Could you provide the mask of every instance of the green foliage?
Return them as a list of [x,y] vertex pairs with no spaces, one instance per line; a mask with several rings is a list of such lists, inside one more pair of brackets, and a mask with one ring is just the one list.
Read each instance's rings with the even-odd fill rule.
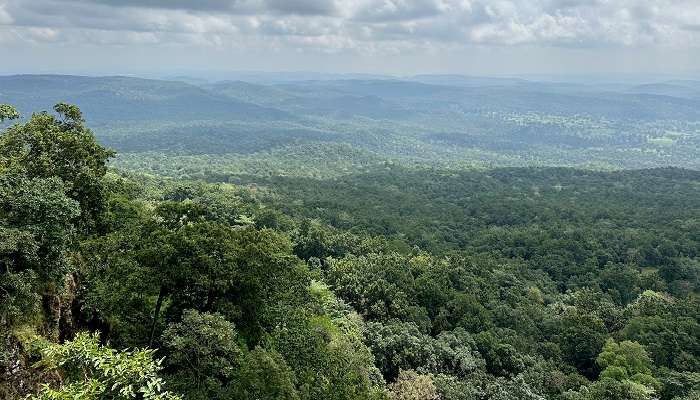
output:
[[485,386],[484,390],[485,394],[483,398],[490,400],[514,400],[518,399],[529,400],[542,400],[545,398],[524,382],[521,378],[517,377],[514,379],[507,380],[503,378],[497,379],[490,382]]
[[697,316],[699,304],[697,299],[689,298],[684,301],[677,301],[669,296],[649,291],[644,293],[628,307],[630,317],[621,331],[623,337],[637,342],[644,345],[651,358],[656,366],[663,366],[679,370],[696,372],[700,371],[700,360],[693,354],[698,354],[698,340],[700,340],[700,321]]
[[375,358],[375,362],[387,380],[395,379],[401,370],[416,370],[427,373],[442,373],[463,376],[484,368],[484,361],[476,350],[476,345],[470,334],[460,328],[450,332],[443,332],[436,338],[420,332],[414,323],[403,323],[394,321],[386,324],[378,323],[369,323],[367,327],[366,340]]
[[163,334],[163,349],[167,355],[165,363],[166,373],[174,390],[185,395],[189,399],[207,399],[222,398],[224,387],[232,381],[243,357],[243,353],[240,347],[234,325],[226,320],[219,314],[200,313],[194,310],[185,310],[181,322],[170,324]]
[[2,280],[0,284],[0,325],[4,326],[13,325],[21,321],[26,320],[28,315],[34,315],[37,311],[40,297],[36,289],[40,284],[40,282],[32,271],[25,271],[21,272],[6,272],[0,275]]
[[624,381],[620,381],[612,379],[604,379],[594,383],[578,392],[568,392],[565,397],[566,400],[653,400],[654,390],[644,385],[628,380]]
[[[154,169],[178,179],[106,171],[110,153],[97,143],[77,107],[62,103],[54,107],[59,116],[41,113],[4,131],[0,141],[0,328],[8,327],[0,349],[0,380],[22,383],[25,393],[41,382],[38,398],[176,398],[174,391],[189,399],[384,400],[388,399],[533,400],[692,398],[697,395],[700,369],[698,283],[700,174],[680,169],[610,172],[533,168],[465,169],[449,161],[463,151],[442,153],[450,167],[438,169],[388,160],[363,148],[344,130],[361,125],[374,148],[410,153],[436,150],[436,141],[474,141],[493,147],[493,141],[424,130],[421,114],[405,125],[412,150],[380,121],[355,119],[344,125],[321,118],[299,119],[292,133],[284,121],[269,121],[270,133],[221,140],[250,140],[240,151],[258,151],[281,130],[301,139],[309,125],[315,128],[316,147],[280,147],[254,163],[215,165],[226,156],[188,155],[171,162],[162,152],[152,156],[166,163],[189,162],[183,171]],[[562,118],[509,114],[500,127],[516,124],[526,144],[558,139],[574,147],[620,139],[568,132],[566,138],[556,137],[554,126],[571,124]],[[37,376],[28,380],[23,370],[35,354],[21,337],[24,327],[65,343],[49,345]],[[259,127],[258,121],[215,125],[219,130]],[[141,81],[126,97],[163,89]],[[166,135],[156,127],[153,136],[142,138],[141,147],[157,143]],[[326,97],[349,89],[341,84],[338,88],[314,88]],[[215,142],[208,131],[197,149],[209,149]],[[106,342],[118,348],[151,348],[119,352],[105,346]],[[9,108],[0,108],[5,119],[17,115]],[[78,334],[82,330],[103,332],[102,336]],[[460,119],[439,129],[460,127]],[[171,120],[167,131],[181,128]],[[264,92],[250,97],[264,102]],[[577,124],[594,123],[582,116]],[[163,84],[176,92],[183,87]],[[126,158],[140,163],[138,154]]]
[[596,316],[576,309],[565,312],[561,319],[559,342],[564,358],[572,364],[583,374],[589,377],[596,376],[595,362],[596,358],[604,344],[607,334],[604,323]]
[[440,400],[471,400],[483,397],[484,394],[482,390],[469,382],[461,380],[451,375],[439,374],[433,376],[432,380],[438,392]]
[[0,122],[4,122],[6,120],[11,120],[19,118],[20,116],[19,112],[13,106],[6,104],[0,104]]
[[236,375],[235,382],[231,387],[230,392],[233,398],[244,400],[299,400],[299,395],[295,387],[295,377],[293,372],[280,354],[274,351],[267,351],[259,347],[257,347],[246,354]]
[[498,336],[491,332],[483,332],[477,336],[477,344],[479,351],[483,356],[486,362],[486,370],[490,373],[497,376],[515,376],[524,371],[526,366],[526,362],[522,354],[515,349],[511,344],[504,343],[503,338]]
[[692,392],[685,396],[679,397],[674,398],[673,400],[696,400],[700,399],[700,390],[696,390]]
[[630,380],[656,390],[660,389],[661,385],[652,375],[652,362],[643,346],[638,343],[630,341],[625,341],[618,343],[609,338],[596,360],[597,364],[602,368],[600,379],[612,379],[620,381]]
[[63,118],[59,119],[45,112],[33,114],[27,122],[9,127],[0,137],[0,171],[7,170],[19,171],[30,179],[45,178],[59,178],[65,186],[65,194],[80,204],[80,225],[84,230],[93,226],[105,208],[105,190],[102,179],[106,172],[106,162],[114,154],[100,145],[96,140],[91,130],[84,126],[80,110],[72,105],[60,103],[53,108]]
[[424,375],[420,375],[414,371],[407,371],[401,370],[395,382],[389,385],[389,398],[392,400],[439,400],[440,397],[437,389],[429,376]]
[[381,379],[377,375],[370,350],[363,344],[358,331],[359,327],[352,321],[324,316],[317,316],[293,310],[287,310],[284,321],[279,328],[274,330],[266,345],[280,353],[295,372],[297,389],[300,399],[374,399],[381,394]]
[[2,251],[0,261],[4,266],[3,270],[16,272],[33,271],[46,283],[59,281],[68,270],[66,255],[75,233],[71,220],[79,214],[78,203],[64,195],[64,186],[58,178],[28,178],[25,174],[5,173],[0,175],[0,234],[3,238]]
[[660,368],[657,373],[657,377],[662,385],[662,389],[660,393],[662,399],[671,399],[682,398],[685,396],[692,397],[692,392],[700,392],[700,373],[694,372],[680,372],[668,369],[669,368]]
[[362,256],[357,258],[350,256],[340,260],[329,260],[329,281],[336,289],[338,294],[352,304],[369,320],[399,318],[406,318],[411,311],[408,295],[404,290],[411,289],[414,285],[413,278],[408,260],[398,255],[389,256],[377,255],[369,255],[368,257]]
[[[173,209],[169,208],[165,215],[160,208],[152,220],[143,221],[91,243],[88,251],[94,255],[90,275],[94,290],[90,295],[92,307],[102,309],[114,321],[117,334],[123,333],[125,344],[146,344],[150,334],[146,333],[152,325],[158,330],[161,325],[159,303],[169,318],[177,318],[182,310],[190,308],[202,311],[219,311],[234,321],[250,341],[255,341],[262,329],[272,323],[275,311],[271,309],[276,301],[296,301],[303,295],[306,282],[304,266],[291,255],[291,244],[284,238],[269,230],[237,229],[224,225],[205,221],[191,222],[187,220],[189,211],[179,214],[169,214]],[[144,323],[139,332],[122,332],[119,326],[121,322],[133,318],[135,312]],[[114,282],[120,282],[120,291],[113,290]]]
[[135,397],[154,400],[175,400],[181,398],[164,389],[164,381],[157,376],[161,368],[161,360],[154,360],[154,350],[118,351],[99,345],[97,334],[92,335],[81,333],[73,340],[60,345],[51,345],[43,350],[43,358],[40,367],[58,371],[61,376],[60,382],[57,386],[45,385],[33,399],[54,400],[82,399],[86,400],[109,399],[130,399]]
[[[14,125],[0,135],[0,235],[3,244],[0,248],[0,260],[2,280],[0,280],[0,324],[12,323],[22,314],[35,310],[39,294],[46,294],[61,286],[66,275],[72,268],[68,253],[73,247],[76,231],[93,226],[104,205],[102,177],[106,170],[105,163],[110,153],[97,144],[91,132],[82,126],[77,107],[62,104],[55,107],[66,117],[61,121],[45,113],[33,115],[26,123]],[[3,107],[3,118],[16,116],[9,107]]]

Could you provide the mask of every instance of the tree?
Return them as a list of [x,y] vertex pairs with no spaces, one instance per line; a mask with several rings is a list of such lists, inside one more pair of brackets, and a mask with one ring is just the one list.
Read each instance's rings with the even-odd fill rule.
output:
[[484,388],[484,400],[545,400],[545,398],[535,391],[520,377],[509,379],[503,377],[488,381]]
[[684,396],[678,397],[673,398],[673,400],[700,400],[700,390],[695,390],[691,392]]
[[163,334],[163,349],[167,355],[165,363],[166,370],[175,389],[181,393],[185,394],[188,399],[211,399],[224,397],[224,389],[232,380],[243,357],[243,353],[233,324],[227,321],[219,314],[201,313],[195,310],[186,310],[180,323],[171,323]]
[[408,259],[398,254],[383,255],[379,254],[370,254],[365,256],[348,256],[341,259],[330,259],[327,276],[328,281],[335,289],[337,294],[352,305],[366,318],[370,320],[387,320],[393,318],[405,319],[410,315],[410,300],[414,284],[414,279],[408,264]]
[[624,382],[607,378],[596,382],[588,386],[584,386],[579,392],[567,392],[564,396],[566,400],[652,400],[654,391],[643,385],[628,380]]
[[565,359],[571,363],[584,375],[590,378],[596,376],[596,370],[595,359],[603,346],[607,333],[604,323],[597,316],[575,309],[566,311],[561,320],[561,324],[559,327],[559,344],[561,348]]
[[6,172],[0,174],[0,324],[11,323],[13,319],[35,308],[38,296],[48,290],[61,285],[64,276],[71,269],[67,254],[72,243],[74,228],[70,221],[79,214],[78,204],[64,194],[64,187],[60,180],[53,178],[28,178],[26,175]]
[[[76,220],[77,225],[84,231],[91,229],[105,209],[106,191],[102,179],[107,170],[106,162],[114,153],[101,146],[96,140],[91,130],[85,127],[80,110],[75,106],[59,102],[54,108],[59,118],[44,112],[35,114],[25,123],[11,126],[0,137],[0,170],[13,170],[23,173],[29,178],[59,178],[65,186],[66,195],[80,204],[80,218]],[[17,118],[17,114],[11,107],[3,106],[0,116],[3,120]]]
[[19,112],[13,106],[6,104],[0,104],[0,122],[3,122],[7,120],[13,120],[19,118],[20,116]]
[[638,343],[630,341],[625,341],[618,343],[612,339],[608,339],[602,351],[596,359],[597,364],[601,367],[602,371],[600,375],[600,379],[612,379],[623,382],[629,380],[647,387],[654,390],[660,389],[661,385],[652,375],[652,362],[643,346]]
[[661,398],[665,400],[670,399],[682,398],[686,396],[690,396],[692,391],[700,395],[700,373],[694,372],[679,372],[664,367],[657,369],[657,377],[662,385],[662,389],[659,393]]
[[567,393],[567,399],[578,400],[650,400],[661,387],[660,382],[653,377],[651,371],[652,363],[643,346],[635,342],[625,341],[618,343],[612,339],[608,339],[596,360],[602,371],[599,380],[588,386],[584,386],[580,391]]
[[375,322],[369,322],[366,328],[365,339],[375,358],[375,363],[387,380],[392,380],[396,378],[401,370],[429,369],[433,363],[434,352],[433,339],[429,336],[420,332],[415,323],[407,323],[393,322],[386,324]]
[[481,399],[483,396],[483,391],[470,382],[459,379],[451,375],[438,374],[431,377],[437,389],[441,400],[468,400]]
[[32,399],[41,400],[70,400],[74,399],[89,400],[109,399],[126,400],[137,398],[152,400],[180,400],[179,396],[164,389],[166,383],[158,375],[162,368],[160,360],[154,360],[154,350],[136,350],[119,352],[107,347],[101,346],[98,342],[98,334],[80,333],[74,340],[61,344],[51,344],[42,351],[43,357],[39,367],[58,372],[60,378],[57,385],[45,384],[37,395]]
[[[0,326],[5,326],[18,316],[30,314],[35,310],[39,296],[60,288],[66,274],[72,269],[66,253],[72,248],[75,230],[74,221],[81,214],[80,203],[70,196],[71,189],[48,163],[47,156],[32,153],[32,143],[37,147],[55,147],[55,152],[61,153],[65,150],[53,135],[46,132],[57,126],[41,128],[30,123],[13,125],[0,134]],[[0,122],[18,118],[19,114],[11,105],[0,105]],[[37,162],[32,174],[27,168],[27,163]],[[73,161],[78,163],[84,161],[79,154]],[[30,137],[42,137],[37,145]],[[46,320],[54,320],[53,315]]]
[[626,311],[630,314],[630,318],[620,332],[621,337],[644,345],[654,363],[657,367],[668,367],[683,371],[700,371],[700,357],[697,357],[700,340],[700,324],[698,317],[700,306],[697,299],[689,298],[679,301],[667,295],[646,291],[634,302],[629,305]]
[[476,341],[479,351],[484,357],[487,371],[492,374],[505,377],[517,375],[524,370],[526,365],[522,354],[515,349],[511,344],[504,343],[502,338],[490,331],[482,332],[476,336]]
[[245,355],[235,376],[235,380],[229,387],[228,391],[234,398],[242,400],[299,400],[299,395],[295,387],[295,376],[281,355],[275,351],[270,351],[257,347]]
[[306,400],[320,399],[337,400],[351,399],[366,400],[381,398],[380,386],[383,382],[372,362],[373,358],[370,351],[361,340],[359,320],[345,317],[332,317],[328,315],[318,315],[303,309],[299,310],[286,308],[285,318],[280,320],[277,328],[272,330],[270,339],[265,341],[265,348],[273,349],[280,353],[296,375],[296,385],[300,398]]
[[439,400],[440,398],[437,389],[430,376],[425,375],[421,375],[411,370],[406,371],[402,370],[399,374],[396,381],[389,385],[389,398],[392,400]]
[[488,310],[472,295],[464,293],[458,293],[447,305],[449,319],[454,320],[453,325],[462,327],[470,332],[476,333],[487,330],[492,324]]
[[476,371],[484,369],[485,363],[477,350],[477,345],[468,332],[461,328],[440,333],[437,338],[421,333],[415,324],[392,321],[386,324],[371,322],[367,324],[365,339],[375,358],[375,363],[387,380],[395,379],[401,370],[416,370],[422,373],[439,373],[452,374],[456,376],[465,376]]

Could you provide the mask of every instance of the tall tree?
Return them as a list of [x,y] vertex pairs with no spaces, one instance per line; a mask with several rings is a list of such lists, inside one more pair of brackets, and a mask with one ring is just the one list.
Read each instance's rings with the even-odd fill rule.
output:
[[[65,192],[71,198],[79,202],[81,212],[77,222],[78,227],[85,231],[95,226],[96,221],[105,208],[106,191],[102,179],[107,170],[106,162],[114,153],[100,145],[96,140],[92,131],[85,126],[82,114],[77,106],[59,102],[54,108],[58,116],[43,112],[33,114],[27,122],[10,126],[0,137],[0,170],[12,169],[20,171],[30,178],[59,178],[65,185]],[[17,118],[16,110],[5,105],[0,112],[1,120]]]

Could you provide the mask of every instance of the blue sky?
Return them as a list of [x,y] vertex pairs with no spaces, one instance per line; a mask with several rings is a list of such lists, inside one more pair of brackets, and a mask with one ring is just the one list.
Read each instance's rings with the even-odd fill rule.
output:
[[175,73],[237,70],[351,72],[402,74],[429,73],[453,73],[489,75],[560,74],[641,74],[700,75],[700,1],[695,0],[184,0],[0,0],[0,73],[32,72],[115,73]]

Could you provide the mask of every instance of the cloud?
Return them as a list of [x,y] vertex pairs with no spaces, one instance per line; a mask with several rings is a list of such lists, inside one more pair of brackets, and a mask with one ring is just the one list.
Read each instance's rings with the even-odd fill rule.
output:
[[0,4],[0,25],[8,25],[12,23],[13,19],[9,13],[5,10],[6,6],[1,3]]
[[355,0],[15,0],[0,0],[0,25],[11,27],[16,34],[9,35],[5,29],[4,41],[13,40],[78,43],[83,40],[125,44],[129,42],[168,45],[172,43],[192,43],[217,46],[269,46],[273,48],[290,47],[324,52],[348,49],[391,53],[397,49],[483,45],[488,46],[512,46],[529,45],[580,48],[619,46],[624,47],[647,46],[692,47],[700,45],[700,2],[695,0]]
[[446,9],[446,4],[439,0],[384,0],[378,1],[368,2],[358,9],[353,17],[356,21],[375,22],[379,22],[402,21],[436,17]]
[[88,5],[102,5],[119,8],[163,9],[178,10],[193,12],[218,12],[240,14],[268,13],[275,14],[310,15],[332,15],[339,11],[342,0],[194,0],[74,0],[56,0],[65,3],[82,3]]
[[[188,0],[76,0],[85,3],[101,4],[116,7],[127,7],[176,9],[187,10],[212,11],[228,11],[236,9],[237,6],[240,6],[241,1],[235,0],[198,0],[194,1]],[[62,2],[72,2],[69,0],[65,0]]]
[[267,10],[278,13],[285,14],[308,15],[334,15],[338,13],[340,9],[336,1],[320,0],[266,0],[265,3]]

